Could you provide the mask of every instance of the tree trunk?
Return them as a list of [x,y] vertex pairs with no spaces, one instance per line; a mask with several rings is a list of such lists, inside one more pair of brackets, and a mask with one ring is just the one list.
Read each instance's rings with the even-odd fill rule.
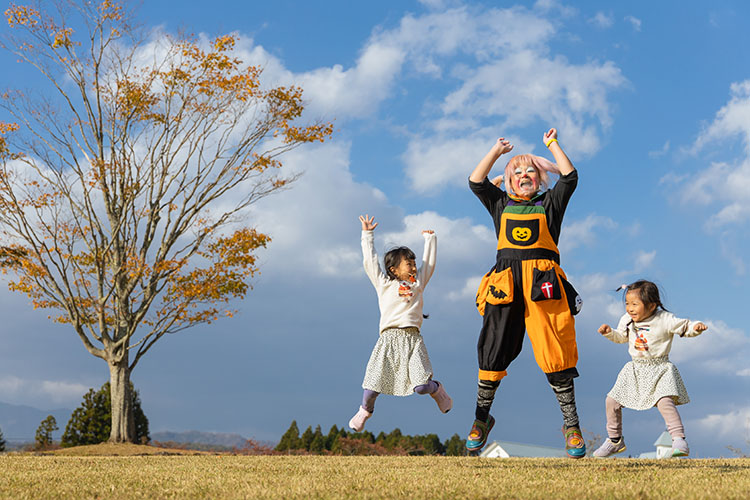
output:
[[135,426],[133,408],[133,398],[131,393],[130,374],[127,356],[117,364],[109,363],[110,373],[111,422],[111,430],[109,442],[116,443],[135,442]]

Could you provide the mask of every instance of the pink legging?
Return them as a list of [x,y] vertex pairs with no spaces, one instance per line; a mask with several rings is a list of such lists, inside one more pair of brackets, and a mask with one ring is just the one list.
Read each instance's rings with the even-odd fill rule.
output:
[[[656,406],[664,419],[669,433],[672,438],[685,437],[683,424],[672,397],[663,397],[657,401]],[[607,396],[606,403],[607,433],[610,438],[617,438],[622,436],[622,410],[623,406],[611,397]]]

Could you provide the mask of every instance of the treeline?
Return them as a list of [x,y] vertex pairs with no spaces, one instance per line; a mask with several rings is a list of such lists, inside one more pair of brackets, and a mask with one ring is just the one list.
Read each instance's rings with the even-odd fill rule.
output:
[[[52,440],[52,434],[59,429],[55,417],[51,415],[47,416],[40,424],[36,432],[34,444],[23,448],[37,451],[54,449],[61,447],[69,447],[102,443],[109,439],[111,426],[111,410],[110,383],[106,382],[97,392],[92,388],[84,395],[81,405],[73,411],[59,443]],[[150,441],[148,420],[143,411],[138,393],[131,382],[130,387],[134,417],[136,442],[147,445]],[[5,451],[6,445],[0,429],[0,452]]]
[[436,434],[431,434],[411,436],[402,434],[401,430],[397,428],[388,434],[381,432],[376,436],[369,431],[359,432],[348,432],[333,425],[327,434],[323,434],[320,424],[313,430],[311,425],[300,435],[297,423],[293,420],[289,428],[282,436],[275,450],[279,452],[299,454],[372,455],[437,455],[462,456],[466,454],[465,441],[457,433],[442,443]]

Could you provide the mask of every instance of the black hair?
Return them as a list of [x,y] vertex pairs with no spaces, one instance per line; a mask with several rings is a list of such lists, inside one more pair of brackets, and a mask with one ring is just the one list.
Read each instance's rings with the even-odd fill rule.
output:
[[412,250],[405,246],[401,246],[389,250],[384,256],[384,261],[385,271],[389,279],[394,280],[398,280],[398,278],[391,270],[392,267],[398,267],[403,259],[416,260],[416,256]]
[[645,306],[655,305],[656,309],[660,308],[667,311],[661,300],[660,296],[659,287],[653,282],[645,280],[638,280],[625,287],[625,293],[623,296],[623,300],[628,292],[637,292],[640,299]]

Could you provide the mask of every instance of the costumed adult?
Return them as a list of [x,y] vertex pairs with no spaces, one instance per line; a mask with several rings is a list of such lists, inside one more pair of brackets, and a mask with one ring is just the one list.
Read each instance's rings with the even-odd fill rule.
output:
[[[478,343],[479,378],[475,420],[466,443],[469,452],[476,455],[486,443],[488,435],[495,422],[490,412],[496,391],[510,364],[521,352],[525,330],[528,334],[537,363],[545,374],[558,400],[563,416],[567,456],[578,459],[585,455],[585,444],[582,438],[576,409],[573,378],[578,376],[574,314],[580,310],[581,301],[561,268],[557,244],[566,207],[578,181],[577,172],[557,140],[557,130],[552,128],[543,135],[544,143],[554,157],[556,164],[538,156],[527,154],[514,156],[508,163],[503,176],[489,180],[488,175],[500,156],[514,149],[506,138],[499,138],[468,178],[470,188],[491,214],[498,239],[496,264],[483,278],[477,293],[477,306],[484,319]],[[560,174],[560,179],[547,191],[549,173]],[[499,187],[504,179],[505,191]]]

